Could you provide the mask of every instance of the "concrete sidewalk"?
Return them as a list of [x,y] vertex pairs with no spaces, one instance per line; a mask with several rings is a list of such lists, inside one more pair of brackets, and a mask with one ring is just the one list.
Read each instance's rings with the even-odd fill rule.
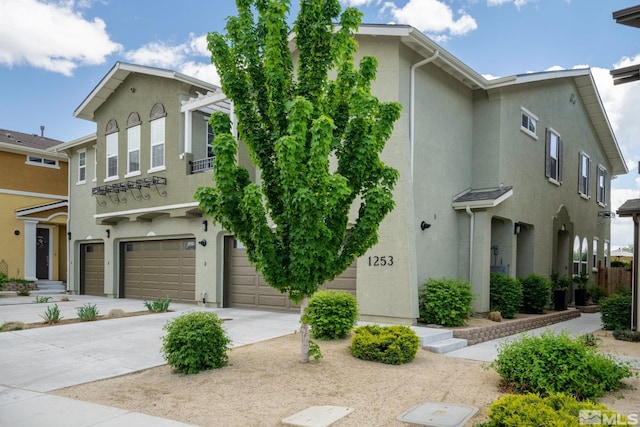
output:
[[[171,312],[109,320],[89,322],[0,333],[0,426],[24,427],[43,426],[77,427],[100,426],[183,426],[187,424],[119,409],[45,394],[50,391],[70,386],[131,373],[166,364],[161,352],[161,337],[166,333],[162,328],[169,320],[189,311],[198,310],[215,312],[225,321],[224,325],[234,347],[270,339],[292,333],[299,328],[299,314],[230,309],[203,308],[194,305],[171,303]],[[11,321],[30,323],[42,321],[41,316],[49,305],[57,304],[64,319],[77,317],[76,310],[86,304],[95,304],[102,315],[118,307],[126,312],[146,310],[141,300],[117,299],[72,295],[66,303],[59,300],[62,295],[52,295],[49,303],[34,304],[34,297],[0,298],[0,324]]]

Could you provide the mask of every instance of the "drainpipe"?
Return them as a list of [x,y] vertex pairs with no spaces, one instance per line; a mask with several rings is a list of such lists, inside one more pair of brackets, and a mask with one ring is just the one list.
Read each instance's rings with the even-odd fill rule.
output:
[[638,327],[638,297],[639,299],[638,290],[638,261],[639,251],[638,244],[640,244],[638,234],[639,228],[638,212],[633,213],[634,231],[634,253],[632,273],[632,304],[631,327],[631,331],[637,331]]
[[411,181],[413,181],[414,161],[415,132],[414,130],[415,126],[415,75],[416,69],[435,60],[439,57],[439,50],[435,50],[433,55],[412,65],[410,69],[410,161]]
[[473,248],[472,243],[473,245],[474,226],[475,220],[474,213],[471,211],[470,206],[467,205],[465,209],[470,218],[470,228],[469,235],[470,233],[469,252],[469,281],[470,283],[472,278],[473,256]]

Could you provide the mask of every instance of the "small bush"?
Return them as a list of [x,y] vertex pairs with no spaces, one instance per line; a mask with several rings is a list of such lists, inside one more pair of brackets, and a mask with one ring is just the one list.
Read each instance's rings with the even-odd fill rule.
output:
[[51,324],[53,324],[59,322],[62,318],[62,316],[60,316],[60,312],[59,308],[56,303],[52,306],[50,306],[46,309],[44,314],[39,316],[44,319],[44,323]]
[[26,283],[19,283],[17,287],[16,292],[18,296],[30,296],[31,292],[31,285]]
[[186,313],[168,322],[163,329],[167,331],[167,335],[162,338],[163,343],[162,352],[169,365],[186,374],[194,374],[204,370],[219,368],[226,366],[228,362],[227,352],[231,342],[222,326],[223,321],[215,313],[200,311]]
[[587,286],[587,291],[588,297],[591,301],[592,303],[597,304],[604,298],[607,297],[607,293],[606,289],[599,287],[601,286],[595,285],[589,285],[591,286]]
[[18,321],[10,321],[0,325],[0,332],[6,332],[11,331],[22,330],[26,327],[25,323]]
[[610,266],[613,267],[627,267],[631,264],[627,261],[621,260],[613,260],[610,262]]
[[95,321],[99,314],[98,306],[88,303],[78,309],[77,314],[78,318],[84,321]]
[[351,294],[346,292],[328,291],[319,291],[310,298],[308,306],[305,312],[305,321],[311,326],[311,330],[314,338],[319,339],[338,339],[343,337],[351,331],[357,322],[358,312],[356,298]]
[[520,307],[522,302],[522,284],[517,280],[504,274],[496,273],[490,274],[490,302],[491,310],[500,312],[503,318],[510,319],[514,318]]
[[632,342],[640,342],[640,331],[634,331],[627,329],[625,330],[614,330],[612,334],[615,339],[620,340]]
[[46,303],[50,301],[51,299],[51,297],[36,296],[34,303],[38,304],[39,303]]
[[549,307],[550,301],[550,297],[552,286],[551,281],[545,277],[537,274],[532,274],[520,279],[522,286],[522,301],[521,310],[523,313],[536,314],[542,314]]
[[144,304],[147,309],[152,312],[167,312],[171,301],[168,295],[166,298],[157,300],[150,302],[144,301]]
[[629,329],[631,322],[632,297],[630,294],[620,293],[616,293],[601,300],[600,305],[601,318],[603,329],[610,330],[625,329]]
[[501,377],[504,386],[518,393],[537,393],[543,396],[561,392],[573,395],[578,400],[590,399],[601,396],[606,392],[624,387],[623,378],[631,377],[632,373],[626,364],[618,364],[611,356],[598,353],[593,347],[584,346],[581,342],[568,336],[565,332],[556,335],[548,331],[537,337],[526,335],[515,341],[499,344],[497,358],[490,364]]
[[[605,405],[580,401],[569,395],[559,393],[544,397],[534,394],[517,395],[509,394],[502,397],[493,403],[488,410],[489,421],[481,425],[487,427],[511,427],[534,426],[578,426],[582,424],[595,424],[599,425],[606,415],[607,420],[615,420],[617,425],[628,425],[626,417],[608,409]],[[590,413],[599,417],[596,424],[592,419],[580,419],[580,411],[599,411],[601,412]],[[583,416],[589,412],[582,412]]]
[[419,347],[419,338],[411,328],[404,326],[397,325],[393,326],[365,325],[354,329],[354,336],[353,336],[350,349],[353,356],[360,359],[396,365],[407,363],[414,359]]
[[443,279],[430,279],[422,286],[419,292],[419,312],[422,319],[427,323],[445,326],[460,326],[464,324],[469,317],[473,314],[472,310],[473,296],[470,283],[462,280],[442,278]]

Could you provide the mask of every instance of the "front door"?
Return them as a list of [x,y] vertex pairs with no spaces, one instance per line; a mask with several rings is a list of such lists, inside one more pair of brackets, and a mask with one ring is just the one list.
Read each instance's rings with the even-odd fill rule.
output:
[[50,249],[49,251],[50,243],[50,230],[47,228],[37,228],[36,233],[36,275],[37,279],[49,279],[49,257]]

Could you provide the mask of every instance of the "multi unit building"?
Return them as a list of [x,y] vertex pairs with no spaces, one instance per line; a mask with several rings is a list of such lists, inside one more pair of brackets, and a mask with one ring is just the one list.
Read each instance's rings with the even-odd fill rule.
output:
[[[373,91],[381,100],[401,102],[404,110],[381,156],[401,173],[395,192],[396,209],[381,223],[379,243],[328,287],[348,290],[356,294],[362,319],[411,324],[418,318],[418,289],[428,278],[453,277],[471,281],[476,298],[473,308],[479,312],[489,311],[489,275],[496,270],[513,276],[590,271],[607,258],[609,250],[611,178],[628,172],[589,69],[533,73],[488,80],[411,26],[362,25],[358,31],[359,55],[376,55],[380,65]],[[58,146],[55,151],[68,154],[70,161],[70,235],[69,286],[74,292],[146,299],[163,297],[225,307],[295,310],[285,297],[267,286],[248,263],[241,243],[202,214],[192,196],[199,186],[213,185],[211,139],[207,119],[215,109],[233,114],[232,107],[217,87],[173,71],[118,62],[79,106],[74,116],[96,122],[96,133]],[[245,149],[240,151],[239,162],[249,169],[252,179],[259,180],[259,172],[252,166]]]
[[67,273],[67,228],[68,192],[67,179],[68,173],[66,156],[54,153],[46,150],[63,143],[43,136],[44,126],[38,134],[28,134],[0,128],[0,272],[11,278],[33,281],[43,280],[65,282]]

